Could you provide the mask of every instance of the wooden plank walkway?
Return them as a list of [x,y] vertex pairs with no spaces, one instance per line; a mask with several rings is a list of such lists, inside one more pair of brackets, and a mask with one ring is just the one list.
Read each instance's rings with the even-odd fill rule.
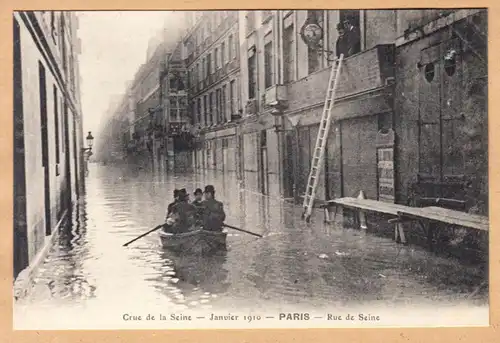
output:
[[328,201],[327,203],[333,205],[345,207],[347,208],[358,209],[380,213],[389,214],[389,215],[398,216],[398,212],[403,211],[408,208],[408,206],[384,202],[375,200],[365,199],[361,199],[349,197],[345,197]]
[[[328,205],[335,206],[334,221],[339,213],[339,219],[343,217],[341,209],[346,208],[352,209],[358,212],[358,215],[354,217],[356,224],[361,228],[366,228],[366,219],[363,212],[373,212],[393,216],[388,222],[394,225],[394,240],[407,244],[403,224],[406,222],[420,222],[422,226],[428,233],[428,239],[430,243],[434,228],[430,226],[430,222],[437,222],[484,231],[489,231],[489,220],[487,217],[449,209],[434,206],[424,207],[414,207],[368,199],[346,197],[328,201],[325,207],[325,222],[330,222]],[[364,225],[360,225],[362,221]]]
[[483,231],[489,231],[489,219],[484,216],[476,215],[454,210],[445,209],[445,208],[431,206],[431,207],[416,208],[410,207],[398,210],[398,216],[403,217],[410,217],[425,220],[431,220],[448,224],[471,228]]

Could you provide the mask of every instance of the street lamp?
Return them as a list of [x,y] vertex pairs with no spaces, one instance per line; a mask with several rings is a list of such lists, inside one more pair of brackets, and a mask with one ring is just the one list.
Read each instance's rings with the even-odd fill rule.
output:
[[82,148],[83,151],[89,151],[89,153],[92,149],[94,137],[92,136],[91,131],[89,131],[87,136],[86,139],[88,147],[89,148]]

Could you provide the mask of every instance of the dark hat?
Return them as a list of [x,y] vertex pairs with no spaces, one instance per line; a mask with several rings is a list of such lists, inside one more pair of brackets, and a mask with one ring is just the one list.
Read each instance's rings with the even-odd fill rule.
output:
[[199,188],[197,188],[194,193],[195,195],[199,194],[203,194],[203,191]]
[[338,30],[345,29],[345,28],[344,24],[339,22],[336,27],[337,29]]
[[213,185],[208,185],[205,187],[205,191],[203,192],[208,193],[213,193],[211,194],[215,193],[215,189]]
[[185,188],[179,190],[179,195],[178,195],[180,199],[184,199],[188,197],[189,194],[187,192]]
[[179,195],[179,190],[178,189],[174,189],[173,193],[174,197],[180,196]]

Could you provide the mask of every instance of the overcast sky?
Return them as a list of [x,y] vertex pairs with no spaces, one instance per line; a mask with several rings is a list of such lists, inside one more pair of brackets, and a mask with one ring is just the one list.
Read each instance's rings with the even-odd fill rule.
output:
[[167,12],[113,12],[79,12],[80,24],[78,34],[82,42],[82,51],[79,59],[82,82],[81,89],[84,135],[88,131],[98,134],[101,118],[105,116],[112,100],[125,91],[126,82],[132,79],[137,69],[146,60],[147,48],[149,40],[160,32],[165,19],[171,13]]

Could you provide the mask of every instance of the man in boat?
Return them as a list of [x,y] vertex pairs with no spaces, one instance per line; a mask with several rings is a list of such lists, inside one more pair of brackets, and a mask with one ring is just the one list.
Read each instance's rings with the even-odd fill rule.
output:
[[168,232],[175,233],[182,233],[190,231],[193,227],[195,223],[196,211],[195,206],[189,203],[189,196],[185,189],[180,189],[178,195],[178,199],[177,203],[173,206],[171,215],[170,216],[170,222],[174,222],[172,223],[171,228]]
[[196,226],[200,226],[202,225],[203,207],[203,191],[199,188],[197,188],[194,193],[195,198],[192,202],[191,204],[196,208],[195,220],[195,224]]
[[168,218],[170,213],[172,212],[173,208],[178,201],[179,199],[179,190],[177,189],[175,189],[173,193],[174,195],[174,202],[170,203],[168,206],[166,218]]
[[166,232],[172,232],[174,223],[178,220],[177,215],[173,215],[173,210],[179,199],[179,191],[178,189],[174,189],[173,193],[174,197],[174,201],[168,205],[167,212],[165,220],[166,224],[164,225],[163,230]]
[[206,199],[202,202],[203,208],[203,229],[211,231],[222,231],[222,226],[224,221],[226,217],[223,206],[223,203],[215,199],[215,188],[211,185],[206,185],[204,193]]

